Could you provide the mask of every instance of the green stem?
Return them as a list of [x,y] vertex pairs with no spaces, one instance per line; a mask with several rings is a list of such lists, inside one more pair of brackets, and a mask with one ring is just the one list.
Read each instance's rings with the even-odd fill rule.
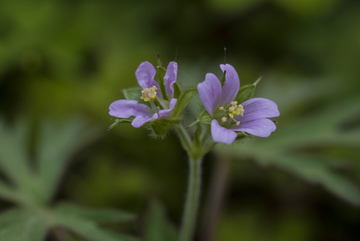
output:
[[190,139],[189,135],[185,129],[182,124],[179,124],[176,129],[178,135],[180,139],[181,143],[183,147],[189,155],[191,153],[192,149],[192,141]]
[[202,158],[196,159],[189,157],[189,163],[190,169],[187,194],[184,212],[183,215],[182,225],[179,236],[179,241],[188,241],[192,240],[194,232],[196,221],[199,203],[200,192],[201,184],[201,178]]

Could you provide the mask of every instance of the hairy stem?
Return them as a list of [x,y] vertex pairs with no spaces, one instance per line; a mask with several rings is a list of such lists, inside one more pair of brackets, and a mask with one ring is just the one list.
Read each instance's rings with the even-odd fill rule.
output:
[[180,139],[182,146],[188,154],[191,154],[192,148],[192,141],[190,139],[189,135],[183,126],[183,125],[179,124],[176,128],[177,133]]
[[201,182],[201,178],[202,158],[198,159],[194,159],[189,156],[189,162],[190,170],[188,182],[188,187],[186,201],[183,216],[182,225],[179,236],[179,241],[188,241],[192,240],[196,223],[197,216],[199,203],[200,192]]

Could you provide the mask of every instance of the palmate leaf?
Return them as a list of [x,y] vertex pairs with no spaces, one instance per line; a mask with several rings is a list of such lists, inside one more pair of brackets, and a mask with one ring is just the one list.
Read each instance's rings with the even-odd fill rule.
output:
[[[20,204],[22,208],[15,208],[0,214],[0,240],[13,241],[43,241],[46,235],[52,228],[65,227],[79,236],[95,241],[132,241],[137,239],[129,236],[118,234],[104,230],[97,223],[134,220],[134,215],[127,212],[105,209],[88,209],[65,203],[57,206],[53,209],[48,207],[49,201],[56,189],[62,174],[72,154],[84,145],[95,139],[97,132],[89,130],[85,131],[82,122],[72,120],[61,126],[57,126],[46,123],[40,126],[40,131],[37,157],[38,161],[33,169],[28,168],[28,164],[26,146],[28,126],[25,122],[15,128],[7,128],[4,123],[0,123],[0,129],[4,135],[0,135],[0,141],[3,145],[1,149],[0,160],[0,166],[15,185],[10,185],[0,180],[0,197]],[[4,137],[8,138],[8,143],[3,139]]]
[[5,212],[0,215],[0,240],[15,241],[43,241],[46,235],[52,228],[63,227],[77,235],[92,241],[136,241],[137,239],[133,237],[116,233],[102,229],[98,225],[98,223],[102,223],[118,221],[129,221],[134,220],[134,215],[127,212],[107,209],[86,209],[68,203],[64,203],[55,207],[53,210],[49,209],[25,209],[15,208]]
[[[319,153],[313,154],[300,151],[309,148],[323,147],[330,146],[345,147],[356,149],[360,148],[360,127],[345,131],[341,128],[342,124],[347,121],[360,114],[360,109],[354,103],[360,103],[360,97],[356,96],[331,105],[320,111],[286,124],[280,121],[277,129],[268,139],[255,138],[240,145],[236,145],[233,147],[223,147],[216,149],[220,152],[230,154],[236,157],[250,158],[253,159],[262,166],[275,166],[291,173],[313,184],[318,184],[322,186],[327,190],[342,199],[354,205],[360,205],[360,192],[358,187],[354,184],[343,174],[338,174],[334,168],[334,161]],[[340,110],[334,116],[334,110]]]

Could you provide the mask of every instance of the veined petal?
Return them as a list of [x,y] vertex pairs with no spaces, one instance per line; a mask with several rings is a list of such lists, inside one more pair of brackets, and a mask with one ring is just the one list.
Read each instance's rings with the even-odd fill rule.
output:
[[110,105],[109,110],[109,114],[116,117],[121,118],[127,118],[131,116],[150,116],[150,108],[147,106],[143,104],[139,104],[138,101],[132,100],[117,100]]
[[240,83],[239,77],[234,67],[229,64],[224,65],[222,64],[221,63],[220,67],[224,73],[226,70],[225,78],[225,82],[222,88],[221,98],[220,101],[220,105],[225,106],[230,105],[230,102],[235,100],[236,97],[239,91]]
[[263,118],[264,119],[258,119],[250,121],[244,122],[240,122],[240,125],[238,126],[233,127],[232,130],[237,131],[243,131],[255,136],[263,137],[267,137],[270,136],[271,132],[275,131],[276,130],[276,126],[272,120],[267,119]]
[[208,112],[213,118],[213,113],[216,107],[218,107],[221,94],[221,86],[220,82],[217,77],[213,74],[209,73],[205,75],[205,80],[197,85],[198,90],[200,99],[203,105]]
[[226,128],[219,125],[218,121],[214,119],[211,123],[211,133],[212,137],[215,142],[220,142],[224,143],[228,145],[232,144],[235,139],[236,139],[237,135],[234,131],[230,129],[226,129]]
[[178,68],[178,64],[175,62],[170,62],[168,65],[165,76],[164,77],[164,82],[166,93],[169,98],[173,98],[174,94],[174,83],[176,82],[177,78]]
[[176,104],[177,100],[178,99],[171,99],[170,103],[169,104],[169,109],[159,110],[160,118],[171,114],[172,111]]
[[156,76],[156,71],[153,65],[150,63],[146,61],[140,64],[135,73],[137,80],[142,89],[149,88],[153,87],[154,86],[158,89],[157,94],[158,96],[162,97],[161,90],[160,92],[159,84],[154,80],[155,74]]

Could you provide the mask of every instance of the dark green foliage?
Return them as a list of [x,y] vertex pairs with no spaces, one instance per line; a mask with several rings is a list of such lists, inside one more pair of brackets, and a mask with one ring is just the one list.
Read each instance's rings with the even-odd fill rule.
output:
[[0,180],[0,197],[15,203],[20,207],[10,209],[0,214],[0,240],[19,241],[42,241],[51,229],[62,227],[92,241],[135,241],[133,237],[118,234],[104,230],[97,225],[106,222],[133,221],[135,216],[131,213],[107,209],[87,209],[68,203],[63,203],[50,207],[50,201],[53,197],[65,169],[74,153],[98,137],[98,132],[90,129],[85,129],[85,125],[81,122],[74,120],[62,126],[56,126],[46,122],[41,123],[40,127],[39,142],[37,146],[37,165],[31,169],[27,149],[29,134],[29,124],[23,121],[17,123],[14,128],[7,125],[0,118],[0,130],[2,134],[0,138],[0,168],[5,171],[12,184],[11,186]]

